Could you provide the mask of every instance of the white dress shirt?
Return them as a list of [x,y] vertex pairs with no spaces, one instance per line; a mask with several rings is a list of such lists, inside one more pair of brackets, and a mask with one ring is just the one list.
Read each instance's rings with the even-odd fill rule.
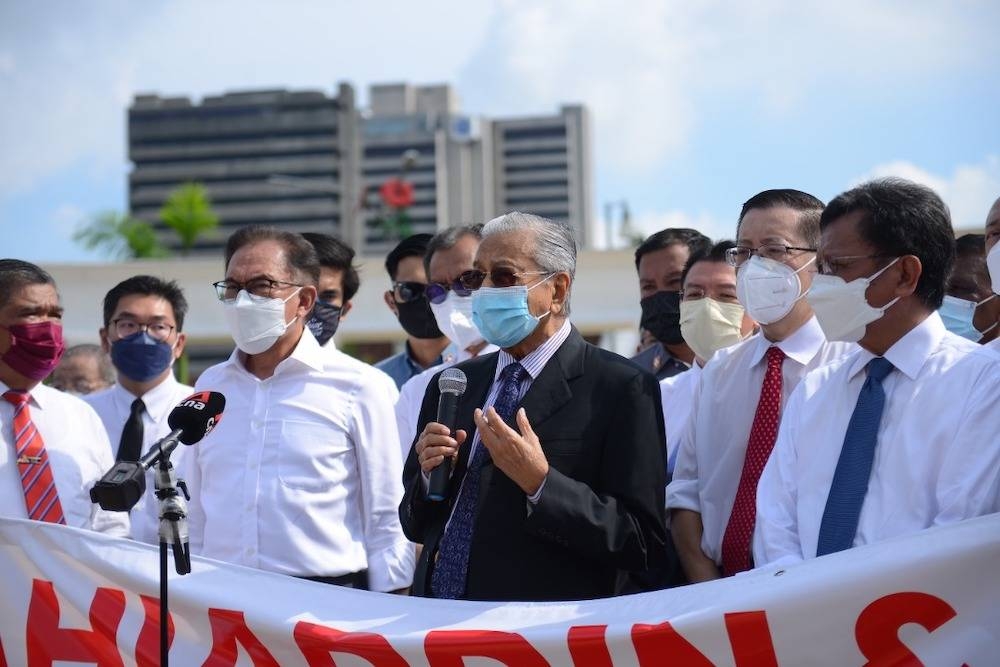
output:
[[[882,382],[885,400],[871,474],[854,541],[856,546],[1000,511],[1000,407],[1000,359],[982,347],[947,331],[937,313],[932,314],[893,345],[884,356],[895,368]],[[866,377],[865,366],[875,356],[862,348],[834,364],[807,375],[789,401],[774,450],[758,484],[754,554],[756,565],[791,563],[815,557],[820,525],[848,426]]]
[[451,344],[442,355],[444,362],[425,370],[406,381],[400,389],[395,408],[395,413],[403,461],[405,461],[418,435],[416,431],[421,407],[427,388],[436,373],[475,356],[481,356],[499,350],[495,345],[488,344],[474,356],[466,350],[458,350]]
[[782,365],[782,405],[786,404],[792,391],[807,372],[843,356],[858,346],[852,344],[827,342],[814,316],[785,340],[772,344],[761,332],[733,346],[717,351],[702,370],[688,422],[682,435],[672,479],[667,488],[667,508],[700,512],[703,526],[702,552],[721,565],[721,544],[732,510],[745,459],[747,445],[767,367],[766,352],[774,344],[787,355]]
[[[192,387],[179,383],[171,373],[165,380],[141,397],[146,408],[143,414],[143,438],[142,455],[146,454],[152,445],[171,431],[166,420],[174,407],[193,392]],[[107,432],[112,458],[117,456],[123,428],[131,412],[131,406],[136,397],[118,383],[108,388],[82,397],[97,412]],[[152,544],[159,544],[159,503],[155,496],[154,470],[146,473],[146,492],[129,514],[131,521],[131,535],[136,540]],[[171,462],[177,471],[181,470],[182,460],[188,448],[182,444],[171,454]]]
[[390,377],[332,347],[321,348],[307,328],[290,357],[279,363],[272,376],[261,381],[246,370],[237,349],[228,360],[203,372],[195,389],[222,392],[227,401],[223,417],[213,431],[187,454],[184,469],[192,497],[189,505],[190,543],[194,553],[233,563],[296,576],[337,576],[368,569],[370,590],[387,591],[407,587],[412,581],[414,554],[401,529],[397,513],[402,496],[402,470],[393,407],[398,392]]
[[660,381],[660,388],[666,437],[667,457],[667,471],[672,474],[676,461],[682,434],[692,411],[694,397],[701,374],[702,368],[696,361],[689,369]]
[[992,341],[983,346],[987,348],[996,352],[1000,355],[1000,336]]
[[[28,406],[32,421],[42,437],[67,525],[124,537],[129,535],[129,518],[126,512],[107,512],[91,502],[89,490],[115,463],[104,427],[95,412],[81,399],[40,384],[31,390]],[[0,397],[0,515],[27,520],[24,493],[16,461],[12,420],[15,406]],[[0,396],[10,389],[0,381]]]

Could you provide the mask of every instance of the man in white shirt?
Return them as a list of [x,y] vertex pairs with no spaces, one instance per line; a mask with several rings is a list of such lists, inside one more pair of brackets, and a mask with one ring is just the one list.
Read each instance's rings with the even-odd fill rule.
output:
[[416,375],[402,385],[395,409],[403,460],[407,457],[417,434],[417,421],[427,387],[433,377],[446,368],[470,358],[495,351],[497,347],[487,343],[472,320],[472,293],[463,287],[459,279],[462,274],[472,270],[476,251],[479,247],[482,224],[452,227],[441,231],[428,242],[424,263],[430,281],[425,292],[439,328],[451,342],[443,354],[443,362]]
[[953,231],[947,207],[931,189],[898,178],[868,182],[833,199],[822,214],[818,274],[808,297],[829,340],[857,340],[861,349],[805,377],[790,399],[775,450],[760,480],[754,552],[756,565],[787,564],[1000,510],[1000,414],[994,398],[1000,394],[1000,356],[946,330],[937,312],[954,258]]
[[793,388],[808,371],[842,355],[849,349],[844,343],[828,344],[803,296],[810,288],[822,201],[797,190],[782,189],[760,192],[744,204],[737,227],[738,243],[727,255],[737,270],[737,294],[748,315],[760,324],[761,332],[736,345],[717,351],[703,369],[667,493],[672,535],[689,581],[699,582],[750,569],[750,543],[754,523],[756,483],[773,446],[782,409]]
[[16,259],[1,259],[0,264],[0,430],[0,514],[7,517],[53,522],[124,537],[130,533],[127,513],[105,511],[90,501],[89,490],[114,464],[108,439],[100,420],[91,408],[80,399],[41,384],[57,365],[64,348],[62,333],[62,308],[53,278],[36,265]]
[[731,241],[721,241],[706,251],[693,253],[683,270],[681,278],[680,327],[685,342],[695,354],[694,362],[689,370],[661,380],[660,385],[667,442],[668,473],[672,474],[682,434],[691,413],[692,404],[702,368],[717,350],[736,344],[753,333],[754,323],[739,303],[736,285],[736,270],[728,263],[726,253],[737,244]]
[[307,232],[301,234],[316,250],[320,265],[317,300],[312,312],[306,324],[322,347],[330,345],[339,325],[347,316],[351,310],[353,297],[360,287],[359,275],[352,262],[356,252],[351,247],[336,237],[321,233]]
[[[116,460],[135,461],[148,452],[151,446],[171,431],[167,419],[172,409],[193,392],[192,387],[180,383],[174,378],[173,365],[184,351],[185,335],[182,331],[188,305],[180,287],[174,282],[147,275],[139,275],[127,279],[108,291],[103,304],[103,326],[99,332],[102,348],[109,355],[118,373],[117,382],[109,388],[83,397],[102,419]],[[159,504],[155,496],[154,470],[147,471],[146,492],[130,512],[133,539],[152,544],[159,543]],[[171,464],[179,469],[188,447],[179,447],[172,453]]]
[[192,551],[212,558],[289,575],[384,592],[405,589],[413,579],[413,550],[401,532],[397,511],[402,495],[398,434],[392,409],[397,394],[391,378],[335,349],[322,349],[304,324],[315,303],[319,266],[314,248],[299,235],[264,227],[246,227],[235,232],[226,243],[226,278],[216,284],[226,320],[237,346],[230,359],[203,372],[195,389],[220,391],[227,399],[224,417],[211,433],[188,454],[185,474],[191,493],[189,518]]

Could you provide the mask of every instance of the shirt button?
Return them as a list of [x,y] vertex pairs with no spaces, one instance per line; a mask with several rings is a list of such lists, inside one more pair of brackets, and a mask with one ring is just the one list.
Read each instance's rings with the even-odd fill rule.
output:
[[245,551],[246,555],[249,556],[253,555],[254,551],[255,550],[251,547],[247,547]]

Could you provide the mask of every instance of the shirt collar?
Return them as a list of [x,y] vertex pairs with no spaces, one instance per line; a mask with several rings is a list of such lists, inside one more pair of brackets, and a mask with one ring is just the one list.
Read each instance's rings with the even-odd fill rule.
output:
[[[890,347],[883,356],[897,369],[911,379],[915,379],[929,356],[938,346],[946,333],[946,329],[938,313],[934,311],[920,323],[905,334]],[[860,352],[854,359],[848,376],[852,378],[864,369],[871,360],[878,356],[861,347]]]
[[808,365],[827,341],[815,316],[814,316],[784,340],[777,342],[771,342],[764,335],[762,331],[754,336],[755,343],[750,366],[755,366],[763,360],[768,348],[775,345],[789,358],[803,366]]
[[[532,380],[536,379],[549,360],[568,337],[571,329],[568,318],[558,331],[541,345],[523,358],[519,362],[531,376]],[[499,378],[500,374],[506,366],[517,361],[513,356],[501,349],[499,355],[495,377],[495,381]]]
[[[30,397],[29,403],[33,402],[39,407],[44,409],[51,398],[50,392],[59,391],[40,383],[28,392]],[[0,380],[0,402],[10,405],[6,400],[2,398],[2,395],[12,389]]]
[[[298,363],[317,371],[322,371],[324,367],[324,348],[321,347],[307,327],[303,327],[302,334],[299,341],[289,357],[281,361],[275,369],[275,374],[288,365]],[[249,373],[240,356],[241,352],[237,346],[225,364],[234,366],[244,373]]]
[[[151,418],[154,423],[160,423],[169,413],[175,407],[176,389],[179,384],[171,372],[163,381],[145,393],[141,398],[145,406],[147,415]],[[131,409],[131,405],[137,397],[117,382],[112,388],[113,399],[119,408],[127,412]]]

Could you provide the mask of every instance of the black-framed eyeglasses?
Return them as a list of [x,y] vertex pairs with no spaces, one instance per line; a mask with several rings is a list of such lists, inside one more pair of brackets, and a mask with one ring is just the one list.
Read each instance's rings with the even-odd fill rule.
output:
[[128,318],[116,318],[111,321],[112,326],[117,338],[121,339],[130,337],[142,331],[146,331],[151,337],[159,341],[164,341],[168,339],[176,326],[162,322],[140,323]]
[[882,253],[877,254],[863,255],[850,255],[834,257],[824,256],[817,259],[817,269],[820,274],[827,275],[835,275],[843,271],[853,262],[864,259],[879,259],[895,256]]
[[414,281],[398,281],[393,283],[392,288],[393,299],[398,303],[409,303],[425,296],[425,291],[427,287],[425,283]]
[[474,291],[481,288],[488,276],[493,287],[506,288],[516,285],[520,276],[543,275],[548,275],[552,272],[540,271],[530,271],[518,272],[508,268],[497,268],[487,273],[480,270],[472,270],[462,273],[458,279],[467,290]]
[[291,287],[303,287],[303,285],[284,281],[280,281],[264,278],[256,278],[245,283],[229,280],[224,280],[212,284],[220,301],[232,301],[236,299],[240,291],[244,290],[252,296],[263,298],[273,298],[274,291]]
[[453,290],[459,297],[466,297],[471,295],[471,291],[463,283],[460,276],[449,283],[432,282],[427,285],[425,289],[425,293],[429,301],[434,304],[441,304],[446,300],[448,291]]
[[815,248],[791,246],[777,243],[767,243],[755,248],[740,246],[727,249],[725,254],[727,262],[730,266],[739,267],[755,255],[776,261],[783,262],[796,252],[816,252]]

